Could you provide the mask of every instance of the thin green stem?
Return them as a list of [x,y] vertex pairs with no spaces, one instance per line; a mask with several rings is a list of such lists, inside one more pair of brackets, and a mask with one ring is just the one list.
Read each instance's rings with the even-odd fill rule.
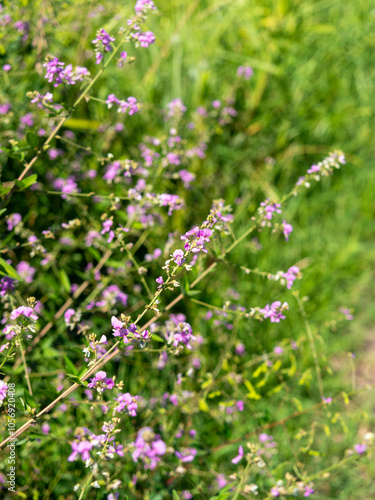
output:
[[314,361],[317,377],[320,395],[322,400],[324,396],[322,379],[321,370],[317,351],[310,325],[307,318],[306,312],[303,306],[303,304],[298,292],[292,292],[295,297],[299,307],[301,314],[303,318],[306,330],[309,340]]

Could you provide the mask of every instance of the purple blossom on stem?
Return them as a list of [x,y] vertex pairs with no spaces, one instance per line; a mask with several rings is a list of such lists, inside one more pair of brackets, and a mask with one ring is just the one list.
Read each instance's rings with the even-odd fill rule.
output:
[[130,416],[135,417],[137,414],[138,402],[137,404],[138,396],[133,396],[129,393],[123,393],[125,394],[121,394],[115,399],[119,404],[114,409],[114,411],[120,413],[126,411]]
[[185,262],[184,253],[182,250],[178,249],[174,251],[172,256],[175,263],[179,266],[180,266]]
[[7,225],[7,230],[10,231],[14,229],[21,221],[22,220],[22,216],[18,213],[14,213],[10,215],[9,215],[6,221]]
[[6,397],[8,388],[8,387],[6,383],[2,380],[0,382],[0,406]]
[[367,448],[366,444],[356,444],[354,447],[356,453],[360,455],[364,454],[366,452]]
[[147,31],[139,34],[137,32],[134,36],[139,43],[142,48],[148,48],[151,44],[155,43],[156,38],[155,37],[155,36],[151,31]]
[[243,447],[241,446],[239,446],[238,453],[238,455],[234,458],[231,460],[232,464],[236,464],[240,462],[242,459],[244,455]]
[[[104,29],[100,29],[97,33],[97,34],[96,38],[91,42],[96,45],[96,51],[97,49],[98,51],[101,44],[105,51],[110,52],[113,50],[110,43],[115,41],[115,38],[110,36]],[[100,61],[101,60],[97,58],[96,64],[97,62],[97,65]]]
[[265,219],[270,220],[271,220],[274,214],[276,213],[280,214],[281,212],[281,204],[272,202],[268,199],[263,202],[261,202],[259,212],[263,215]]
[[283,229],[283,233],[286,241],[289,241],[289,235],[293,230],[293,229],[292,225],[288,223],[284,220],[283,221],[282,227]]
[[88,385],[89,388],[96,388],[96,390],[100,393],[104,392],[104,390],[109,389],[111,390],[114,386],[114,382],[112,378],[108,378],[106,375],[106,372],[102,371],[98,371],[100,372],[97,372],[94,378],[90,379],[90,383]]
[[32,308],[30,307],[24,306],[20,306],[11,312],[10,317],[11,320],[17,319],[18,317],[23,316],[31,320],[36,321],[38,320],[38,316],[34,313]]
[[272,305],[267,304],[264,308],[259,310],[259,313],[265,318],[270,318],[271,322],[277,322],[277,324],[281,320],[286,318],[283,314],[283,310],[289,309],[287,302],[284,302],[283,305],[280,301],[276,301],[271,304]]
[[237,70],[237,75],[244,78],[245,80],[249,80],[253,75],[254,71],[253,70],[250,66],[239,66]]
[[298,276],[300,272],[299,268],[296,266],[292,266],[286,271],[288,272],[283,273],[282,277],[286,280],[287,286],[288,290],[289,289],[292,287],[295,280]]
[[151,0],[137,0],[135,7],[135,10],[138,14],[138,12],[142,12],[144,13],[151,9],[156,9],[154,2]]
[[167,447],[163,440],[161,440],[159,436],[154,434],[152,428],[148,427],[143,427],[138,433],[136,440],[131,444],[134,448],[132,456],[134,462],[138,462],[139,458],[143,461],[145,470],[146,469],[154,470],[161,457],[166,453]]
[[305,486],[305,488],[304,497],[308,497],[313,494],[314,494],[314,490],[313,488],[309,486]]
[[70,456],[68,457],[68,461],[71,462],[75,461],[78,456],[81,455],[81,460],[85,461],[90,459],[90,455],[89,453],[91,449],[95,446],[95,443],[90,441],[84,440],[85,441],[76,442],[78,441],[73,441],[71,445],[72,447],[72,452]]
[[181,452],[177,451],[175,453],[176,457],[180,459],[182,463],[186,463],[191,462],[193,461],[197,453],[197,450],[193,448],[183,448]]

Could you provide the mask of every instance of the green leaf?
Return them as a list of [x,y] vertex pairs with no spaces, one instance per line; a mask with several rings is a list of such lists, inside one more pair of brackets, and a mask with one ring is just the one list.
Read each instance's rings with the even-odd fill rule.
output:
[[157,341],[158,342],[163,342],[164,344],[165,340],[166,339],[164,339],[158,335],[153,333],[152,335],[152,339]]
[[37,182],[37,174],[34,174],[28,177],[23,180],[24,188],[25,189],[29,188],[29,187]]
[[61,284],[67,293],[69,293],[70,292],[71,286],[69,278],[67,274],[64,269],[60,269],[59,273],[60,275],[60,280]]
[[65,355],[64,358],[65,363],[66,367],[70,374],[72,374],[75,376],[79,375],[78,374],[78,370],[73,363],[69,358],[69,357]]
[[79,377],[75,375],[67,373],[66,376],[70,381],[79,385],[86,386],[86,384],[85,383],[81,381]]
[[14,268],[4,260],[5,259],[0,258],[0,266],[4,269],[5,273],[0,273],[1,274],[5,275],[13,279],[20,280],[18,281],[23,281],[22,279]]
[[27,132],[26,135],[26,140],[29,145],[33,148],[37,148],[39,144],[39,140],[38,136],[37,136],[31,132]]
[[26,189],[32,185],[36,183],[37,179],[37,174],[34,174],[21,181],[17,180],[15,181],[15,185],[17,189],[21,191]]
[[176,491],[174,489],[173,491],[173,500],[180,500],[180,498]]

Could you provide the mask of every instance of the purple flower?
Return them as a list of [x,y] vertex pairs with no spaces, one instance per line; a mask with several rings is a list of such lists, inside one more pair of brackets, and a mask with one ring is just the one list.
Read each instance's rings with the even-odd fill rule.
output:
[[139,34],[137,32],[136,36],[137,34],[136,38],[142,48],[148,48],[150,44],[156,43],[155,42],[155,36],[151,31],[147,31]]
[[100,29],[97,33],[97,34],[96,38],[91,42],[98,48],[98,46],[102,45],[105,51],[111,52],[112,51],[111,42],[115,42],[115,38],[110,36],[104,29]]
[[182,201],[178,195],[164,193],[158,195],[158,200],[160,204],[160,206],[168,206],[169,208],[168,213],[169,217],[172,214],[173,210],[179,210],[182,206]]
[[243,448],[242,446],[239,446],[238,453],[238,455],[234,458],[231,460],[232,464],[236,464],[240,462],[242,459],[244,455]]
[[50,83],[54,82],[54,88],[61,84],[74,85],[78,81],[83,80],[84,76],[88,76],[90,74],[87,69],[88,68],[78,67],[74,69],[71,64],[65,67],[65,63],[60,61],[57,57],[53,57],[46,60],[46,61],[43,65],[46,69],[46,73],[45,77],[48,81]]
[[310,174],[315,173],[320,171],[321,167],[321,165],[317,165],[313,164],[310,168],[310,169],[307,170],[307,174]]
[[305,488],[304,497],[308,497],[313,494],[314,494],[314,490],[313,488],[309,486],[305,486]]
[[287,288],[289,289],[292,287],[295,280],[300,272],[299,268],[296,266],[292,266],[282,275],[284,279],[285,279],[287,284]]
[[253,69],[249,66],[239,66],[237,70],[237,75],[244,78],[245,80],[249,80],[253,75]]
[[283,348],[280,346],[276,346],[274,349],[274,353],[277,355],[281,355],[283,352]]
[[5,66],[4,64],[2,68],[3,70],[3,71],[7,72],[11,70],[11,65],[9,64],[5,64]]
[[43,434],[48,435],[50,431],[50,427],[48,423],[43,423],[41,427],[41,429],[43,433]]
[[237,355],[244,355],[246,353],[246,349],[244,345],[245,344],[239,343],[235,345],[235,351]]
[[89,451],[94,447],[95,443],[85,440],[80,442],[74,441],[73,441],[71,445],[72,449],[72,454],[68,457],[68,461],[71,462],[75,461],[78,456],[81,455],[82,460],[85,461],[90,459],[90,456]]
[[180,98],[176,98],[167,104],[168,111],[167,116],[167,118],[172,118],[172,117],[176,118],[180,118],[184,113],[187,109]]
[[276,301],[271,304],[272,305],[267,304],[264,308],[259,310],[259,313],[265,318],[270,318],[271,322],[280,322],[281,319],[287,318],[283,315],[283,311],[290,308],[289,307],[288,305],[285,301],[282,305],[280,301]]
[[175,263],[179,266],[180,266],[185,262],[184,253],[182,250],[178,249],[173,252],[173,256],[172,256]]
[[0,404],[2,404],[2,403],[6,397],[8,388],[7,384],[2,380],[0,382]]
[[33,309],[30,307],[24,306],[20,306],[11,312],[10,317],[10,319],[14,320],[20,316],[23,316],[28,318],[31,320],[35,321],[39,320],[37,315],[33,313]]
[[75,310],[71,308],[69,308],[65,311],[64,316],[65,321],[68,325],[71,321],[71,319],[75,314]]
[[163,285],[164,283],[163,277],[161,276],[157,278],[156,281],[159,285]]
[[124,51],[120,53],[120,57],[117,62],[117,66],[121,68],[122,67],[125,65],[127,58],[127,53],[128,52]]
[[284,219],[282,225],[283,229],[283,233],[286,241],[289,241],[289,235],[293,230],[293,229],[292,225],[288,224]]
[[264,200],[266,201],[260,203],[259,213],[267,220],[271,220],[273,216],[274,212],[280,214],[281,212],[281,204],[272,202],[268,199]]
[[154,2],[151,0],[137,0],[135,7],[135,11],[138,12],[147,12],[147,10],[152,9],[156,9]]
[[126,411],[130,416],[135,417],[137,414],[138,402],[137,404],[138,396],[133,396],[129,393],[123,393],[125,394],[120,394],[115,400],[120,404],[114,408],[114,411],[120,413],[124,411]]
[[184,187],[187,188],[189,187],[191,182],[195,180],[196,177],[195,174],[190,173],[188,170],[180,170],[179,173],[180,177],[184,184]]
[[279,488],[273,487],[270,492],[273,497],[279,497],[280,495],[280,493],[278,489]]
[[227,484],[227,481],[224,474],[219,474],[216,479],[217,484],[219,489],[220,489],[224,488]]
[[90,383],[88,385],[89,388],[96,388],[99,393],[101,393],[105,391],[103,390],[110,389],[110,390],[114,387],[114,383],[113,379],[109,378],[106,376],[106,372],[102,371],[98,371],[100,372],[97,372],[94,378],[90,379]]
[[14,229],[21,221],[22,220],[22,216],[18,213],[14,213],[10,215],[9,215],[6,221],[7,223],[7,227],[8,231],[10,231]]
[[4,114],[8,113],[8,112],[11,108],[11,104],[9,103],[2,103],[4,104],[0,104],[0,115],[4,115]]
[[350,310],[346,308],[341,307],[339,310],[339,312],[343,314],[348,321],[350,321],[354,319],[354,318],[353,314],[351,314]]
[[134,462],[138,462],[139,458],[143,461],[145,469],[155,470],[157,464],[160,460],[160,456],[162,456],[167,452],[167,447],[163,440],[160,439],[159,436],[155,435],[151,427],[144,427],[139,431],[135,442],[131,443],[134,449],[132,456]]
[[197,453],[197,450],[193,448],[186,448],[182,449],[182,452],[176,451],[175,454],[181,461],[183,463],[185,463],[192,462]]
[[355,451],[360,455],[364,454],[366,452],[367,448],[366,444],[356,444],[354,447]]

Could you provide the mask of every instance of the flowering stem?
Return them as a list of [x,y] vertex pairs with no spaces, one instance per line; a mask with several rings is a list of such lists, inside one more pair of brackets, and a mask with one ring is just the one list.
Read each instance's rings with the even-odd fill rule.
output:
[[[103,73],[114,57],[121,47],[124,42],[120,42],[120,44],[116,47],[114,49],[110,56],[105,63],[92,80],[85,88],[77,99],[73,104],[69,110],[64,115],[60,120],[55,128],[51,133],[44,143],[42,147],[38,150],[36,154],[28,164],[27,164],[17,180],[21,181],[36,162],[40,155],[52,141],[55,137],[62,126],[78,105],[82,101],[89,91],[100,77]],[[15,186],[14,185],[4,198],[0,206],[3,207],[9,200],[15,190]]]
[[243,474],[239,483],[236,489],[232,500],[236,500],[240,494],[241,492],[242,487],[247,478],[251,465],[251,461],[249,460],[247,464]]
[[332,465],[305,479],[304,482],[307,483],[312,481],[321,477],[325,474],[330,472],[340,467],[357,458],[357,456],[355,455],[351,455],[350,457],[343,459],[335,464]]

